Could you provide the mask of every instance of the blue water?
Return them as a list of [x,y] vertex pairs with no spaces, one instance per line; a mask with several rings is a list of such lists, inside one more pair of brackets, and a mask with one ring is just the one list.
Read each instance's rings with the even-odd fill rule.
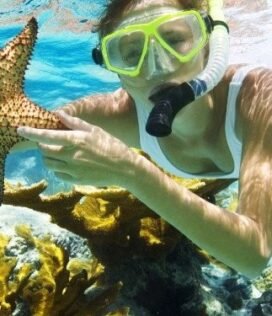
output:
[[[30,0],[26,1],[14,0],[0,0],[0,47],[4,46],[6,42],[20,32],[30,17],[35,16],[39,23],[39,32],[37,42],[33,56],[25,77],[25,92],[31,100],[50,110],[63,105],[68,102],[89,94],[109,92],[119,87],[118,77],[112,74],[94,64],[91,58],[91,50],[97,43],[97,35],[91,32],[92,25],[96,20],[103,7],[104,1],[70,0]],[[247,6],[226,8],[226,12],[231,29],[231,47],[230,62],[254,62],[272,65],[271,59],[272,43],[272,1],[268,0],[262,7],[254,8],[255,1],[249,0]],[[8,155],[6,167],[6,175],[8,179],[25,183],[32,183],[45,178],[50,182],[48,193],[55,191],[67,189],[67,185],[57,181],[53,174],[44,168],[40,155],[37,151],[29,151],[25,153]]]

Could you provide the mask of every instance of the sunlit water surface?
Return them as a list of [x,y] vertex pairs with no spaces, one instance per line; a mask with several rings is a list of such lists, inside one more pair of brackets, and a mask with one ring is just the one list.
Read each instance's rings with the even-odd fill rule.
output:
[[[91,32],[92,27],[103,7],[104,1],[68,0],[30,0],[26,1],[16,0],[0,0],[0,45],[2,46],[20,31],[31,16],[35,16],[38,20],[39,26],[39,33],[37,43],[30,66],[26,74],[25,87],[26,94],[35,102],[49,109],[55,108],[87,94],[101,93],[114,90],[119,86],[118,78],[114,75],[97,66],[92,62],[90,52],[97,42],[97,36]],[[272,0],[262,1],[260,5],[255,0],[248,0],[245,5],[237,5],[226,8],[226,13],[230,27],[231,43],[230,63],[257,63],[272,66],[271,56],[272,48]],[[50,172],[43,167],[40,155],[35,150],[30,152],[9,155],[6,166],[6,175],[9,179],[26,183],[33,183],[45,177],[50,183],[48,193],[59,190],[67,189],[67,185],[57,181]]]

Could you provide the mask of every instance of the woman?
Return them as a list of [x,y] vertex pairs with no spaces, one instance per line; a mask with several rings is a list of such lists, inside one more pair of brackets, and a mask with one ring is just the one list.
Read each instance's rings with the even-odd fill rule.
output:
[[[266,266],[272,252],[272,159],[272,133],[271,108],[272,94],[269,84],[272,80],[272,72],[267,69],[250,66],[246,68],[240,65],[225,68],[224,48],[227,29],[218,6],[214,8],[220,1],[208,1],[213,20],[201,12],[205,5],[203,1],[179,0],[111,0],[99,25],[100,44],[94,52],[96,61],[119,75],[123,88],[110,94],[87,97],[67,105],[58,115],[60,119],[70,130],[66,131],[50,131],[22,127],[17,130],[19,134],[38,143],[44,157],[45,164],[61,179],[80,184],[105,185],[115,184],[125,187],[147,205],[199,246],[223,262],[250,277],[256,277]],[[153,164],[130,148],[142,146],[164,168],[181,176],[196,177],[239,178],[239,201],[236,213],[231,213],[204,200],[176,183]],[[217,58],[218,54],[221,65],[208,58]],[[208,39],[215,42],[207,48]],[[215,88],[212,79],[214,73],[216,84]]]

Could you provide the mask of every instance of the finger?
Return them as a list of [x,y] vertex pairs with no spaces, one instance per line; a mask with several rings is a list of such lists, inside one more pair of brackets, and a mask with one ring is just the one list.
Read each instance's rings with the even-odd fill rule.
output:
[[[43,159],[46,163],[48,165],[49,163],[51,167],[56,166],[54,169],[55,170],[62,170],[67,166],[67,162],[65,160],[54,157],[44,156]],[[53,169],[52,167],[51,169]]]
[[54,172],[55,176],[62,180],[67,182],[74,183],[76,182],[74,178],[75,177],[73,177],[70,175],[63,172]]
[[74,145],[67,146],[51,145],[43,144],[39,143],[38,146],[43,156],[44,157],[48,157],[53,158],[60,159],[64,161],[68,161],[73,155]]
[[69,115],[63,111],[59,110],[61,111],[56,111],[56,114],[62,123],[67,127],[73,130],[79,130],[91,132],[93,131],[94,126],[86,122],[85,121],[75,117],[73,117]]
[[38,147],[41,151],[46,152],[58,153],[62,151],[64,147],[60,145],[50,145],[42,143],[38,143]]
[[65,161],[55,158],[44,156],[43,159],[44,165],[48,168],[54,171],[55,172],[65,172],[67,169],[67,165],[66,161]]
[[62,158],[62,159],[64,158],[62,154],[62,152],[63,146],[54,145],[50,145],[42,144],[39,143],[38,146],[42,154],[44,161],[46,157],[47,158],[53,158],[57,159]]
[[40,143],[56,145],[68,145],[70,144],[69,139],[71,139],[71,131],[63,130],[56,130],[40,129],[22,126],[17,128],[17,133],[21,136],[26,138],[32,141]]
[[72,116],[76,115],[77,111],[76,107],[71,104],[67,105],[57,108],[54,111],[53,109],[53,113],[57,115],[57,113],[61,111],[64,112],[69,115]]

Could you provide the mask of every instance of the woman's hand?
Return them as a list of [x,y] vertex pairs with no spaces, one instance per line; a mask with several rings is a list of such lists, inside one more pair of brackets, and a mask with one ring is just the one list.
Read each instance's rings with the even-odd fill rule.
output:
[[131,166],[137,154],[118,139],[112,136],[97,126],[91,125],[80,119],[70,116],[62,111],[58,111],[57,114],[62,123],[71,130],[53,130],[39,129],[27,127],[19,127],[17,131],[19,135],[38,143],[38,147],[40,148],[44,158],[44,162],[47,167],[54,171],[56,175],[63,180],[78,184],[102,186],[105,185],[124,185],[132,171]]

